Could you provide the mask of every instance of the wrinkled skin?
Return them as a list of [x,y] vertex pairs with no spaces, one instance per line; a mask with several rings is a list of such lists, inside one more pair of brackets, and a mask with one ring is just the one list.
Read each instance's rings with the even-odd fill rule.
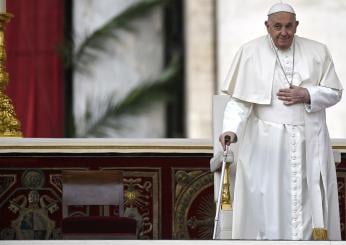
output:
[[265,25],[267,29],[267,31],[271,37],[276,47],[282,50],[288,49],[291,45],[293,41],[296,30],[299,23],[296,19],[294,14],[285,12],[280,12],[269,15],[267,21],[265,21]]

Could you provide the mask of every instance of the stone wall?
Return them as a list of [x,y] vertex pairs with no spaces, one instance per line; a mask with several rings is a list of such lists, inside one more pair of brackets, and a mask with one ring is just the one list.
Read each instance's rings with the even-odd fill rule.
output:
[[185,56],[186,72],[185,80],[186,84],[186,117],[187,137],[192,138],[210,138],[212,134],[212,96],[215,92],[215,53],[215,0],[185,0],[185,40],[186,52]]

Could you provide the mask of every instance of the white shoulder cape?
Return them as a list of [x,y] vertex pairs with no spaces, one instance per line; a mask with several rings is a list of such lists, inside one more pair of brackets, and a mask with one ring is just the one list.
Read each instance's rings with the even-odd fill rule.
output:
[[[221,90],[226,93],[234,97],[244,101],[260,104],[267,104],[271,103],[272,87],[276,57],[268,35],[261,37],[249,42],[242,46],[235,56],[228,73],[225,83]],[[320,43],[308,39],[295,36],[295,66],[294,70],[299,74],[300,78],[294,85],[305,87],[318,85],[336,89],[342,89],[342,86],[335,72],[333,62],[326,46]]]

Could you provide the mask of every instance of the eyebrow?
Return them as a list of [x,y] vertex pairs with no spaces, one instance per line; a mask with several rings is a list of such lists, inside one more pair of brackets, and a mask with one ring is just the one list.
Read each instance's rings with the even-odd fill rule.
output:
[[293,25],[295,21],[284,23],[280,22],[268,21],[274,26],[280,25],[284,26]]

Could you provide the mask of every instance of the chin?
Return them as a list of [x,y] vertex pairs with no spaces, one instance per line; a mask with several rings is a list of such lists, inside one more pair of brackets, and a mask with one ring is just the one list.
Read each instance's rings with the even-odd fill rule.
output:
[[285,43],[287,42],[283,43],[278,43],[278,45],[277,45],[279,49],[288,49],[291,45],[291,43]]
[[282,45],[278,47],[280,48],[278,49],[285,50],[287,49],[291,46],[287,45],[284,45],[286,46]]
[[278,45],[279,47],[288,48],[291,46],[292,42],[292,40],[286,40],[282,41],[278,41]]

